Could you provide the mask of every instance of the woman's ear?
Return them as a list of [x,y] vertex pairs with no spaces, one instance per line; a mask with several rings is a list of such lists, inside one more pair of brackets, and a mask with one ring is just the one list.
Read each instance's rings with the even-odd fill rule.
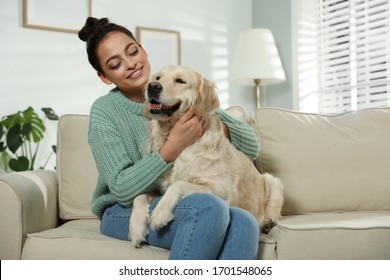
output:
[[112,84],[111,79],[110,81],[104,73],[97,72],[98,77],[106,84],[108,85]]

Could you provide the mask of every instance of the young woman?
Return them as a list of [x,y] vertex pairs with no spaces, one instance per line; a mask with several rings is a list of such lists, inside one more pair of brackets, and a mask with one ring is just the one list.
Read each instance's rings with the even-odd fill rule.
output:
[[[146,89],[150,73],[150,66],[146,52],[128,29],[110,22],[106,18],[98,19],[90,17],[79,32],[79,38],[87,43],[87,52],[89,61],[103,83],[116,85],[108,94],[97,99],[92,106],[90,114],[89,141],[96,163],[99,174],[97,185],[92,200],[92,211],[101,221],[101,232],[105,235],[128,241],[129,231],[129,220],[132,210],[132,202],[137,195],[154,190],[158,182],[159,177],[172,163],[181,151],[202,137],[205,132],[205,124],[203,118],[194,114],[192,109],[186,112],[171,130],[168,139],[159,152],[147,154],[144,147],[147,137],[147,121],[143,114],[144,93]],[[174,211],[175,219],[169,224],[157,232],[150,230],[146,240],[146,244],[169,249],[169,259],[256,259],[258,250],[259,228],[255,219],[250,213],[238,208],[231,208],[220,198],[207,194],[195,194],[182,199]],[[217,111],[225,127],[227,136],[235,146],[253,159],[258,155],[259,147],[254,133],[250,126],[231,117],[222,110]],[[156,198],[151,205],[151,212],[160,199]]]

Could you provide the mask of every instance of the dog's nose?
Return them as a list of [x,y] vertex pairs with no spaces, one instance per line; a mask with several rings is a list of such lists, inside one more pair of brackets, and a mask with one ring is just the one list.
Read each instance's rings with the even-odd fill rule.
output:
[[153,98],[158,99],[161,92],[163,88],[161,84],[158,82],[150,82],[148,86],[148,96],[149,98]]

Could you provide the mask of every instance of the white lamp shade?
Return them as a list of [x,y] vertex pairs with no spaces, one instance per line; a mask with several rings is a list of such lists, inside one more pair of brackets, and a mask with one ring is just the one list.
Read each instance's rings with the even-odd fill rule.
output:
[[272,84],[285,81],[285,75],[272,33],[269,29],[256,28],[243,31],[239,36],[235,51],[234,60],[232,65],[230,78],[232,82],[241,85],[254,86],[254,79],[260,79],[262,84]]

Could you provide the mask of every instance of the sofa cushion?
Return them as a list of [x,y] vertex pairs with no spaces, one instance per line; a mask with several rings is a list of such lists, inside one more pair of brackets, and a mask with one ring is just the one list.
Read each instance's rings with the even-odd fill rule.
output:
[[269,233],[269,238],[277,240],[276,253],[278,259],[302,259],[329,260],[346,259],[350,260],[355,259],[390,259],[390,212],[383,211],[365,212],[356,211],[352,212],[314,213],[299,215],[284,216],[279,225],[273,228]]
[[67,220],[85,218],[97,218],[90,210],[92,194],[95,188],[98,175],[94,159],[87,140],[89,120],[89,116],[85,115],[65,115],[60,118],[58,125],[57,146],[57,173],[59,188],[59,214],[62,219]]
[[144,246],[141,248],[136,248],[129,242],[108,237],[101,234],[99,228],[100,222],[96,219],[81,219],[67,222],[58,228],[52,229],[37,233],[29,234],[23,250],[22,259],[47,259],[78,260],[85,259],[83,260],[134,259],[140,260],[145,259],[167,259],[169,251],[151,246]]
[[232,106],[224,110],[232,116],[240,120],[241,121],[246,122],[248,121],[247,116],[245,109],[241,106]]
[[263,108],[256,111],[254,115],[253,124],[259,136],[261,144],[261,153],[255,162],[257,168],[262,172],[269,172],[281,178],[285,186],[285,203],[283,209],[283,213],[342,211],[351,211],[390,210],[390,108],[375,108],[359,110],[338,115],[326,115],[295,112],[281,109]]

